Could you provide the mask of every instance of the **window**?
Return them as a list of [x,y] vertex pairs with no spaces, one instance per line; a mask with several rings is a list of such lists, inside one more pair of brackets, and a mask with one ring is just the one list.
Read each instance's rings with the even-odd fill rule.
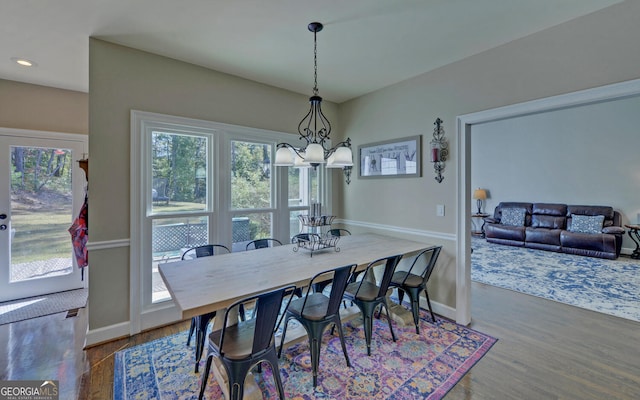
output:
[[178,261],[187,248],[206,243],[220,243],[235,251],[244,251],[249,240],[268,237],[273,237],[285,243],[301,229],[297,215],[307,213],[311,203],[321,202],[326,210],[330,208],[323,191],[325,177],[323,169],[272,168],[271,163],[277,142],[291,140],[291,135],[275,132],[142,112],[132,111],[132,151],[141,157],[132,157],[132,211],[131,266],[140,269],[131,273],[131,299],[140,298],[140,304],[132,304],[132,332],[173,321],[178,318],[157,268],[163,263]]
[[273,145],[269,144],[237,140],[231,140],[229,169],[230,175],[231,208],[232,214],[232,251],[244,251],[248,242],[255,239],[273,237],[273,196],[270,159]]

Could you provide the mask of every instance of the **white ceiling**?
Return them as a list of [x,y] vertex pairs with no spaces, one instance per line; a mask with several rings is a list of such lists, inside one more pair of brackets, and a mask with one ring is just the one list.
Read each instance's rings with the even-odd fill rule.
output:
[[[90,36],[170,57],[296,92],[310,95],[313,84],[313,34],[307,30],[308,22],[321,21],[326,27],[318,35],[318,83],[320,94],[327,100],[341,102],[398,82],[561,23],[620,2],[621,0],[287,0],[0,0],[0,78],[79,91],[88,92],[88,40]],[[24,68],[11,61],[13,57],[26,58],[36,62],[36,67]]]

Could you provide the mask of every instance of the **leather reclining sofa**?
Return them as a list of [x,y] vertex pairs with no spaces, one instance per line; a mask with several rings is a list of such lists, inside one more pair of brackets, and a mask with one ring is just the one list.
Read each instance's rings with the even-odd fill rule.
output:
[[[593,206],[539,203],[513,202],[501,202],[495,209],[493,217],[484,218],[486,240],[493,243],[595,257],[611,259],[616,259],[620,254],[623,236],[625,231],[621,226],[621,215],[611,207],[605,206]],[[597,223],[602,219],[601,226]]]

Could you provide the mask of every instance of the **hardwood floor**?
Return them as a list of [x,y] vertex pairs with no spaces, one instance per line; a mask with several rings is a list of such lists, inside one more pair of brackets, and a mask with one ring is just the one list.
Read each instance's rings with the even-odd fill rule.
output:
[[[640,323],[622,319],[522,294],[477,283],[472,283],[472,328],[494,336],[500,339],[489,352],[446,396],[446,400],[457,399],[640,399]],[[61,314],[0,326],[0,338],[6,347],[0,356],[0,379],[59,379],[62,399],[111,399],[113,395],[113,354],[120,349],[172,334],[188,328],[188,321],[144,333],[134,337],[115,341],[82,351],[82,344],[86,327],[86,311],[82,309],[77,317],[67,319]]]
[[472,328],[491,335],[500,339],[483,359],[466,375],[445,398],[451,399],[640,399],[640,323],[579,308],[474,282],[472,286]]

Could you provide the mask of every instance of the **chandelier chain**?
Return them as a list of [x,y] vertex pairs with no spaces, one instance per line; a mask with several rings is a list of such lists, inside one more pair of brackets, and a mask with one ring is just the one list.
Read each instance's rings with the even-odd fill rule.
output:
[[317,42],[316,38],[317,32],[314,31],[314,86],[313,91],[314,95],[318,96],[317,72]]

